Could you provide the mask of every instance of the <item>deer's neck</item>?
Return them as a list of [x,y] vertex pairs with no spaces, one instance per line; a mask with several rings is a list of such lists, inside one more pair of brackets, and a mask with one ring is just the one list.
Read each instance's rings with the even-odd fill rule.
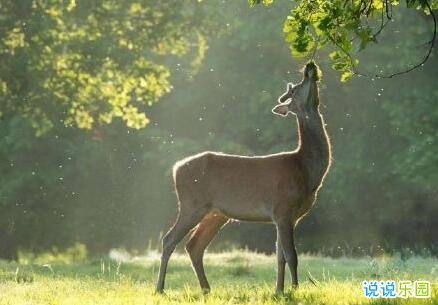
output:
[[305,168],[308,174],[309,189],[313,192],[317,191],[329,168],[331,159],[331,152],[329,138],[326,131],[324,121],[322,116],[318,110],[312,111],[305,115],[301,115],[297,118],[299,129],[299,145],[298,152]]

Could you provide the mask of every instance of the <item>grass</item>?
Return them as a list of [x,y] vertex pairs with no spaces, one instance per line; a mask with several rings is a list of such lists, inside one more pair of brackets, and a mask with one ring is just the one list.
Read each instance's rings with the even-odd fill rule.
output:
[[[365,258],[361,259],[345,258],[334,259],[325,257],[304,255],[300,257],[299,266],[300,285],[297,290],[288,289],[284,295],[275,295],[274,288],[276,272],[275,257],[239,251],[205,255],[206,270],[212,289],[210,295],[203,295],[199,287],[186,255],[176,254],[171,258],[166,285],[166,294],[157,296],[154,292],[154,285],[159,263],[159,256],[153,253],[145,257],[135,258],[128,262],[120,263],[106,259],[95,260],[78,263],[55,262],[48,264],[21,264],[0,262],[0,305],[43,304],[106,304],[110,305],[123,304],[167,305],[174,304],[290,304],[310,305],[363,304],[438,304],[438,259],[413,257],[405,261],[397,257]],[[382,299],[371,300],[363,297],[362,281],[371,279],[416,280],[428,280],[432,282],[432,297],[428,299],[398,298],[393,301]],[[307,278],[308,271],[318,283],[316,287]],[[286,286],[291,287],[288,279]]]

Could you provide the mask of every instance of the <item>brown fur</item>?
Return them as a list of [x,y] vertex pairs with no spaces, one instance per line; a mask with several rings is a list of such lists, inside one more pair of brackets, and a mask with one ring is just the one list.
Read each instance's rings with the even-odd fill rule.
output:
[[296,86],[288,86],[288,91],[279,99],[280,103],[272,111],[277,114],[286,115],[290,112],[296,114],[299,128],[299,145],[295,151],[252,157],[233,155],[215,152],[204,152],[187,158],[176,163],[174,167],[174,181],[180,208],[177,222],[163,238],[163,253],[157,287],[157,291],[164,290],[164,281],[168,260],[175,247],[189,231],[195,227],[186,248],[191,258],[193,267],[197,275],[201,288],[208,291],[210,287],[206,278],[202,261],[204,250],[220,229],[230,219],[248,221],[273,222],[277,228],[277,250],[278,264],[277,291],[283,291],[285,261],[289,265],[293,284],[297,286],[297,256],[294,244],[293,230],[299,219],[305,215],[313,205],[318,191],[330,165],[330,145],[322,117],[319,111],[319,99],[316,81],[318,73],[315,65],[308,64],[305,69],[303,81]]

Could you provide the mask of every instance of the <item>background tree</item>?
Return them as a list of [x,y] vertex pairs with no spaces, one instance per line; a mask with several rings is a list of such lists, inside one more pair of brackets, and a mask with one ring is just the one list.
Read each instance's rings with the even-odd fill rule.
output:
[[205,36],[213,28],[220,33],[220,28],[202,3],[191,1],[183,3],[179,1],[104,1],[92,2],[71,0],[67,1],[56,1],[21,0],[17,1],[3,1],[0,5],[0,59],[3,64],[0,70],[0,115],[7,116],[9,112],[18,113],[29,119],[37,134],[41,135],[60,121],[65,125],[88,129],[111,122],[115,118],[121,118],[128,127],[138,129],[146,126],[149,120],[145,113],[147,108],[171,90],[169,63],[169,55],[178,58],[188,56],[192,58],[190,65],[192,70],[198,69],[207,48]]
[[[54,125],[38,137],[23,111],[4,107],[0,130],[0,255],[13,258],[18,250],[39,252],[55,247],[62,248],[78,242],[85,243],[91,253],[100,253],[114,247],[142,251],[149,245],[156,247],[161,231],[166,230],[174,218],[176,204],[170,177],[171,167],[176,160],[203,150],[212,150],[253,155],[294,149],[297,141],[294,120],[279,120],[269,112],[289,81],[299,81],[303,59],[291,59],[282,28],[290,3],[275,2],[271,5],[249,8],[246,2],[191,2],[186,16],[199,12],[190,22],[197,25],[208,23],[202,32],[209,46],[196,74],[191,64],[198,53],[195,48],[181,56],[153,54],[149,47],[144,46],[144,57],[167,68],[173,89],[160,97],[160,102],[142,106],[131,96],[140,113],[146,112],[150,123],[143,129],[130,128],[124,119],[115,119],[110,124],[98,123],[99,106],[108,100],[90,95],[90,107],[94,107],[92,133],[85,132],[75,123],[65,125],[71,104],[75,101],[80,86],[69,91],[67,105],[48,98],[42,110]],[[398,251],[409,248],[418,252],[436,253],[437,210],[436,171],[437,130],[436,95],[436,50],[423,68],[390,80],[353,77],[347,85],[340,83],[337,73],[331,69],[330,49],[320,49],[316,55],[324,74],[320,87],[322,106],[334,147],[334,163],[315,208],[298,226],[299,251],[314,251],[332,255],[373,253],[377,251]],[[377,44],[370,44],[360,56],[361,66],[376,70],[406,67],[417,60],[427,47],[417,48],[430,31],[430,22],[424,12],[400,6],[393,13],[393,22],[388,23]],[[270,225],[233,223],[222,232],[215,247],[244,246],[268,252],[274,249],[274,231]],[[94,31],[102,31],[109,43],[94,44],[119,58],[131,58],[130,51],[113,44],[116,40],[104,26],[114,18],[107,10],[99,23],[85,34],[92,36]],[[10,56],[1,69],[2,77],[39,83],[40,78],[20,70],[20,59]],[[102,58],[100,53],[90,57],[90,75],[102,68],[98,63]],[[157,27],[153,35],[165,37],[166,30]],[[223,35],[211,32],[211,24],[217,24]],[[127,5],[116,12],[122,14],[132,6]],[[197,26],[192,28],[197,45]],[[2,106],[13,99],[3,97]],[[120,75],[129,73],[121,68]],[[133,63],[127,60],[126,68]]]

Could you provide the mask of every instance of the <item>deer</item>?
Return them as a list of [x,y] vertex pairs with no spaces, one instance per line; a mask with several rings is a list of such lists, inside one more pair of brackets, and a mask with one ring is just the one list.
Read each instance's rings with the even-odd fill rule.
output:
[[278,103],[271,112],[284,118],[289,114],[295,116],[298,127],[298,147],[293,151],[260,156],[242,156],[209,151],[193,155],[177,162],[173,168],[173,177],[179,210],[176,222],[164,236],[162,240],[162,253],[156,289],[157,294],[164,291],[166,271],[169,259],[178,243],[191,231],[190,237],[185,247],[202,290],[207,293],[211,290],[204,271],[203,258],[205,250],[215,236],[225,224],[231,220],[238,221],[267,222],[275,224],[277,236],[276,242],[277,272],[276,293],[284,293],[285,264],[289,267],[293,289],[299,286],[297,273],[298,261],[294,238],[295,227],[300,220],[313,206],[319,190],[331,164],[331,145],[320,110],[319,92],[317,83],[320,78],[320,70],[313,61],[305,65],[301,82],[297,84],[288,83],[286,92],[278,98]]

